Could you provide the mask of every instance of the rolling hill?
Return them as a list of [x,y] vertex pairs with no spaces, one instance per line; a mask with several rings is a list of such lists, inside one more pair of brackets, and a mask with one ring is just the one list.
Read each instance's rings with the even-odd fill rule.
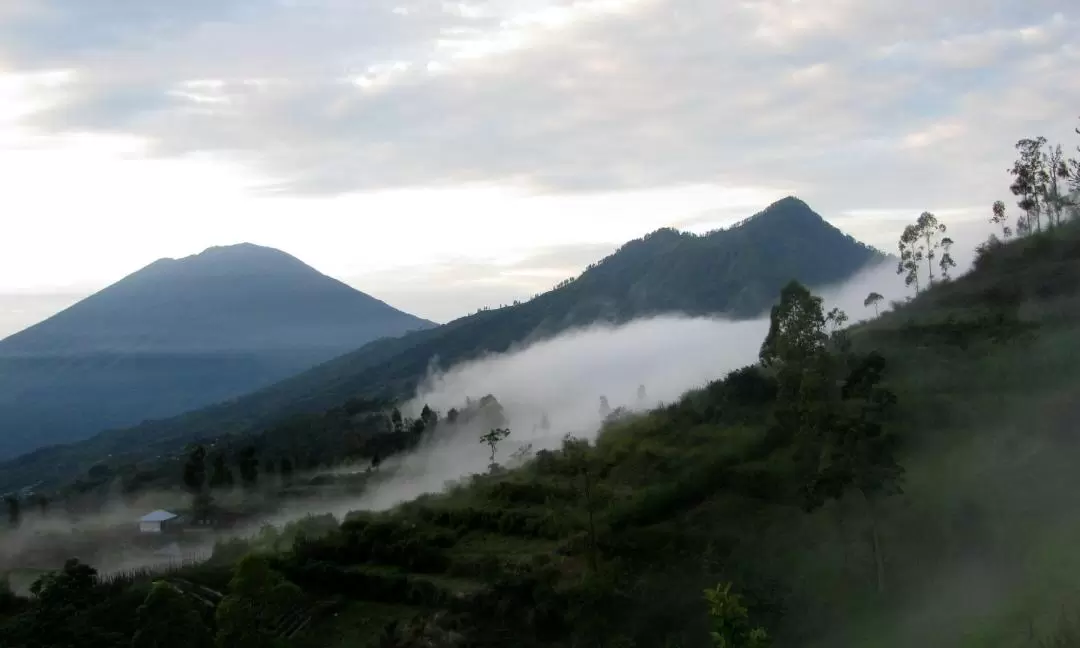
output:
[[42,479],[48,481],[74,478],[103,457],[112,456],[114,461],[132,461],[175,451],[188,440],[223,434],[253,432],[293,415],[321,412],[363,395],[396,398],[409,395],[434,362],[446,366],[597,321],[619,322],[647,315],[677,312],[699,315],[724,314],[736,317],[753,317],[769,309],[781,287],[794,277],[813,287],[841,282],[885,256],[833,227],[802,201],[788,196],[731,228],[699,236],[665,228],[629,243],[576,278],[523,304],[479,312],[441,326],[377,341],[276,384],[237,399],[161,421],[150,421],[132,428],[105,432],[76,445],[45,449],[0,465],[0,491]]
[[0,456],[11,456],[45,445],[79,440],[102,430],[169,416],[237,396],[273,383],[378,338],[434,326],[322,274],[286,253],[249,244],[213,248],[184,259],[161,259],[46,320],[0,341]]

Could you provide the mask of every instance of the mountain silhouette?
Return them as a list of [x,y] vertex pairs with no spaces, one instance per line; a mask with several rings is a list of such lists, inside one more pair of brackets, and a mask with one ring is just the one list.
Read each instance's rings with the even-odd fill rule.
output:
[[158,260],[48,319],[0,341],[0,456],[26,451],[41,445],[77,440],[107,428],[133,425],[148,419],[166,417],[255,390],[379,338],[435,326],[324,275],[284,252],[250,244],[216,247],[186,258]]
[[594,322],[623,322],[637,317],[669,313],[750,318],[766,313],[785,284],[795,278],[815,288],[842,282],[870,264],[886,260],[885,255],[838,230],[798,198],[788,197],[734,226],[701,236],[665,228],[630,242],[577,277],[527,302],[492,310],[484,310],[443,325],[377,341],[250,394],[166,420],[150,421],[130,429],[107,432],[77,447],[62,449],[17,462],[19,474],[27,474],[28,467],[65,457],[84,459],[122,452],[137,441],[165,452],[183,441],[226,433],[247,433],[275,423],[285,417],[328,410],[358,396],[407,397],[435,363],[444,367]]

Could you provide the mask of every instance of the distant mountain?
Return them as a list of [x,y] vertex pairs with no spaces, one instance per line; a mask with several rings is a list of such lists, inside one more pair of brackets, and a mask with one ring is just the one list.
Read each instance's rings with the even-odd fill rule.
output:
[[9,456],[48,444],[80,440],[104,429],[134,425],[145,420],[171,416],[261,388],[376,339],[434,326],[322,274],[285,252],[249,244],[212,248],[184,259],[161,259],[46,320],[0,341],[0,456]]
[[665,228],[629,243],[576,278],[525,303],[477,313],[435,328],[420,330],[398,338],[383,339],[249,395],[167,420],[148,422],[131,429],[108,432],[77,446],[45,450],[0,467],[0,489],[45,469],[76,474],[101,457],[126,453],[137,442],[147,457],[168,451],[187,440],[227,433],[243,433],[271,425],[285,417],[330,409],[358,396],[405,397],[435,362],[444,367],[490,352],[502,352],[517,344],[597,321],[619,322],[646,315],[680,312],[695,315],[722,314],[741,318],[758,316],[771,306],[783,285],[794,278],[817,287],[841,282],[885,256],[833,227],[801,200],[787,197],[733,227],[701,236]]

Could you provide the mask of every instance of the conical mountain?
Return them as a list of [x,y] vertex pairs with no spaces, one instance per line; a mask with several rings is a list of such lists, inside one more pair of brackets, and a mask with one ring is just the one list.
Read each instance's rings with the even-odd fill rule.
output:
[[667,313],[756,317],[769,309],[782,287],[793,278],[816,288],[844,281],[868,265],[885,260],[885,256],[833,227],[803,202],[789,196],[733,227],[700,236],[665,228],[628,243],[572,281],[524,303],[471,315],[438,327],[376,342],[236,400],[166,420],[148,422],[138,427],[102,435],[76,448],[64,449],[19,466],[19,475],[44,461],[55,462],[70,456],[91,456],[120,452],[137,441],[156,444],[162,450],[185,439],[254,431],[273,424],[285,416],[334,408],[354,397],[368,395],[408,396],[434,363],[446,367],[488,353],[500,353],[519,343],[597,321],[621,322],[637,317]]
[[38,324],[0,341],[0,456],[25,451],[44,444],[77,440],[107,428],[132,425],[148,419],[170,416],[242,394],[277,381],[378,338],[434,326],[325,275],[282,251],[248,244],[212,248],[183,259],[161,259]]

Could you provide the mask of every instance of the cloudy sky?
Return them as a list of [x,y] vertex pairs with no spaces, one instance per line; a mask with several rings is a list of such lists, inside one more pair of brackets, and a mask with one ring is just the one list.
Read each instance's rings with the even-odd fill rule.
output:
[[247,241],[281,248],[324,271],[419,315],[441,320],[544,290],[625,241],[664,225],[704,231],[748,215],[787,193],[799,195],[840,228],[889,251],[903,223],[928,208],[976,239],[993,199],[1006,198],[1013,141],[1037,133],[1074,146],[1080,101],[1080,3],[1061,0],[365,0],[0,0],[0,335],[30,323],[162,256],[185,256],[211,246]]

